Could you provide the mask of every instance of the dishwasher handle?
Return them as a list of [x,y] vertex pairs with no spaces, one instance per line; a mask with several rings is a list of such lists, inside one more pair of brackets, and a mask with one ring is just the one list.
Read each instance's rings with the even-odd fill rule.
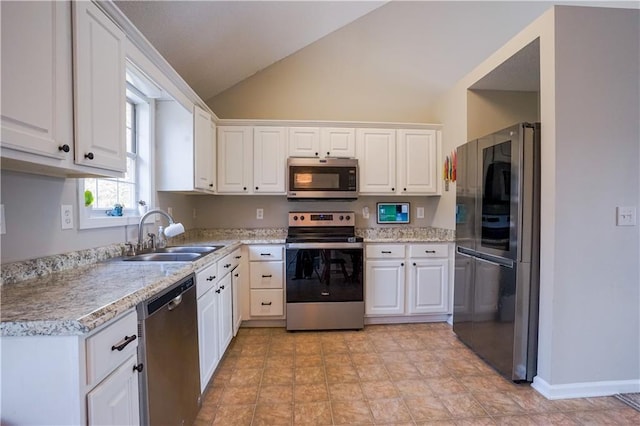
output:
[[182,294],[180,294],[169,302],[167,305],[168,306],[168,310],[170,311],[178,307],[178,305],[180,305],[182,301]]

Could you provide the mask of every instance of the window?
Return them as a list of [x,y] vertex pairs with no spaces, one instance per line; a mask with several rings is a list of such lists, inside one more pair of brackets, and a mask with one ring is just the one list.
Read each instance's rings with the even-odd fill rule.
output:
[[[122,178],[87,178],[78,180],[78,195],[80,206],[80,229],[120,226],[137,224],[139,219],[138,206],[138,201],[143,200],[149,205],[153,205],[151,186],[152,165],[150,133],[151,118],[154,108],[154,100],[147,97],[130,82],[129,71],[127,74],[126,119],[126,172]],[[84,194],[86,190],[92,191],[93,203],[85,208]],[[114,208],[117,204],[122,206],[122,215]]]

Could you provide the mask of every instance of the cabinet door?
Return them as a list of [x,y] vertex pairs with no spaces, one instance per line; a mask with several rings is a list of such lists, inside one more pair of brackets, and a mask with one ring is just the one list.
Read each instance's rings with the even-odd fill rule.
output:
[[398,186],[401,194],[436,194],[438,191],[438,181],[437,168],[438,154],[436,132],[435,130],[398,130]]
[[448,313],[448,260],[445,259],[431,260],[412,261],[409,283],[409,292],[407,300],[408,310],[408,314],[421,314],[444,313]]
[[120,172],[126,171],[125,111],[126,94],[125,89],[125,33],[117,26],[92,2],[73,2],[74,29],[73,33],[74,59],[76,148],[75,161],[79,164]]
[[312,127],[290,127],[288,130],[288,156],[297,157],[320,157],[320,129]]
[[2,63],[1,82],[1,95],[2,113],[1,118],[3,147],[57,159],[73,158],[72,76],[71,63],[71,15],[69,2],[1,2],[1,59]]
[[231,280],[232,284],[232,307],[233,329],[233,336],[235,337],[240,327],[242,320],[241,308],[240,303],[240,296],[242,293],[243,278],[242,268],[239,264],[232,272]]
[[345,157],[352,158],[356,156],[355,129],[349,128],[322,128],[321,131],[320,140],[321,156],[330,157]]
[[359,193],[364,194],[368,193],[375,194],[393,194],[396,190],[396,131],[384,129],[358,129],[356,136],[356,155],[359,160],[360,182],[360,186]]
[[93,425],[138,425],[140,420],[138,388],[138,372],[132,369],[137,363],[137,356],[133,355],[129,358],[107,378],[87,394],[88,414],[88,424]]
[[227,274],[219,283],[216,291],[218,300],[218,340],[220,357],[224,353],[230,342],[233,336],[232,299],[232,289],[231,274]]
[[214,157],[213,152],[214,147],[211,134],[212,130],[212,123],[210,114],[198,106],[194,106],[193,118],[194,151],[195,154],[193,159],[195,167],[194,174],[194,188],[210,191],[214,191],[213,176],[213,161]]
[[366,266],[365,309],[366,315],[403,314],[405,305],[404,262],[399,260],[392,261],[367,261]]
[[217,134],[217,193],[234,193],[238,194],[249,193],[252,180],[253,154],[253,133],[251,127],[243,126],[219,126]]
[[200,380],[201,392],[203,392],[208,384],[218,364],[220,357],[218,346],[218,315],[216,303],[218,299],[218,295],[213,288],[199,298],[197,302],[198,316],[198,336],[199,348]]
[[256,127],[254,130],[254,148],[253,152],[254,174],[254,184],[253,191],[257,193],[280,194],[285,194],[285,164],[286,156],[285,152],[286,142],[286,132],[284,127]]

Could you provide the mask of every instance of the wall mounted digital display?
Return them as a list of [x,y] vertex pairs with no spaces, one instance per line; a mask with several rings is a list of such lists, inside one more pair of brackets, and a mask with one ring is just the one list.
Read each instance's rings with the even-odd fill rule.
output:
[[377,203],[377,223],[382,224],[395,224],[410,223],[410,203],[405,202],[403,203]]

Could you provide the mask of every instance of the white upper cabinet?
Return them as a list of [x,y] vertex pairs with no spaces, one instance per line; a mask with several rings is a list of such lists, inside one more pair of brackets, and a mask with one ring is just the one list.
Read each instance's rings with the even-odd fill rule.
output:
[[435,194],[439,193],[439,182],[437,169],[439,154],[438,133],[434,130],[398,130],[398,190],[400,194],[415,195],[422,195]]
[[[194,106],[193,120],[194,132],[194,165],[195,169],[194,174],[194,184],[195,188],[205,191],[215,191],[215,186],[214,182],[215,164],[215,126],[212,122],[211,116],[208,112],[197,106]],[[212,139],[212,132],[214,132],[214,135]]]
[[320,132],[321,150],[321,156],[328,157],[339,157],[352,158],[356,156],[355,129],[351,128],[321,128]]
[[[7,166],[7,159],[17,159],[25,162],[64,168],[72,167],[74,151],[73,134],[71,21],[70,2],[1,2],[1,59],[2,63],[1,82],[1,132],[3,168]],[[23,162],[19,169],[25,169]]]
[[120,172],[126,171],[125,118],[125,35],[93,2],[73,2],[73,48],[74,56],[76,145],[75,160],[79,164]]
[[253,155],[254,175],[254,183],[253,190],[255,193],[268,194],[285,194],[285,187],[286,137],[287,133],[285,127],[254,127]]
[[360,179],[359,186],[360,184],[359,192],[362,194],[394,194],[396,190],[396,131],[388,129],[357,129],[356,136],[356,156],[359,161]]
[[297,157],[314,157],[318,158],[331,157],[346,157],[351,158],[355,157],[355,129],[351,128],[309,127],[288,127],[288,156]]
[[[251,190],[253,178],[253,127],[247,126],[219,126],[217,134],[217,193],[242,194],[248,194]],[[284,166],[282,172],[284,174]]]

